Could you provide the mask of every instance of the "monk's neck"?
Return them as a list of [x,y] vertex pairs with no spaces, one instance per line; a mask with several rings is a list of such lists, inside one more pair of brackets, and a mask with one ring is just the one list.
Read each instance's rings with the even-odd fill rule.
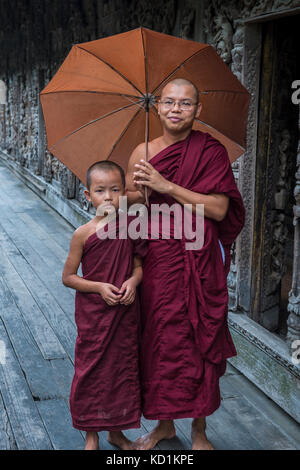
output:
[[165,129],[161,139],[165,145],[165,146],[169,146],[179,141],[185,140],[188,137],[192,130],[192,128],[180,133],[169,133]]

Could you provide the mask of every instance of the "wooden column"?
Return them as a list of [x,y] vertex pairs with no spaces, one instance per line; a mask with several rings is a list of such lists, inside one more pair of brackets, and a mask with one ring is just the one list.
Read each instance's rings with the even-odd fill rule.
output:
[[[290,312],[287,322],[288,329],[287,332],[286,340],[292,354],[295,351],[296,343],[292,344],[296,340],[300,340],[300,139],[298,143],[297,160],[296,183],[294,193],[296,203],[293,207],[294,219],[293,223],[295,227],[294,238],[294,246],[293,269],[292,288],[289,294],[288,312]],[[300,130],[300,111],[299,113],[299,132]]]

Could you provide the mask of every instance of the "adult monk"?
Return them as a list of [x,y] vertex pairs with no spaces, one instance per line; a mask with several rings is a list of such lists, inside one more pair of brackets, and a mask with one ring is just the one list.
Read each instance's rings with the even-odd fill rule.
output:
[[[204,246],[197,250],[186,250],[185,240],[175,238],[150,240],[148,253],[144,261],[144,277],[141,291],[142,303],[141,371],[143,414],[148,419],[158,419],[159,423],[153,430],[136,441],[136,449],[152,449],[160,439],[169,439],[175,436],[174,418],[194,418],[192,424],[192,450],[214,449],[206,435],[206,417],[214,412],[220,405],[219,379],[226,371],[226,359],[237,354],[227,324],[228,302],[227,277],[230,266],[230,248],[244,225],[245,211],[241,196],[236,185],[227,152],[224,146],[209,134],[192,130],[194,119],[200,115],[202,106],[199,102],[197,88],[190,82],[183,79],[174,79],[163,88],[158,108],[163,134],[149,143],[149,161],[145,162],[145,143],[138,145],[130,157],[127,174],[128,204],[145,201],[144,188],[148,187],[150,204],[192,204],[194,213],[197,204],[204,204]],[[223,262],[219,239],[225,249],[225,266]],[[149,209],[149,226],[151,221]]]

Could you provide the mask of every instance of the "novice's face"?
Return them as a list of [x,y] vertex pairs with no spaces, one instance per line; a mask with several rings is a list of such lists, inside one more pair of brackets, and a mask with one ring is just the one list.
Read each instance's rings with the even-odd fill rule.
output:
[[84,192],[88,200],[92,202],[93,207],[97,210],[98,207],[101,206],[101,208],[110,208],[114,207],[117,212],[119,205],[119,197],[125,195],[125,189],[122,184],[122,179],[120,174],[118,170],[107,170],[95,169],[91,174],[91,179],[90,190]]

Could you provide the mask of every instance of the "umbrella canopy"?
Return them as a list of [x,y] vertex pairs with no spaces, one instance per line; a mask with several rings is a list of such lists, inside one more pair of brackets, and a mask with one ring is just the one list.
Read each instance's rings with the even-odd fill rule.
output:
[[63,63],[53,78],[40,94],[46,129],[48,149],[61,161],[86,185],[86,171],[90,165],[99,160],[108,159],[117,162],[126,170],[129,157],[134,148],[146,139],[152,140],[162,134],[162,130],[156,106],[162,89],[169,80],[177,78],[184,78],[193,82],[199,90],[202,109],[199,120],[195,120],[194,128],[209,133],[223,143],[228,152],[231,162],[235,161],[245,151],[247,118],[250,95],[210,45],[182,39],[143,28],[139,28],[128,32],[89,42],[74,45]]

